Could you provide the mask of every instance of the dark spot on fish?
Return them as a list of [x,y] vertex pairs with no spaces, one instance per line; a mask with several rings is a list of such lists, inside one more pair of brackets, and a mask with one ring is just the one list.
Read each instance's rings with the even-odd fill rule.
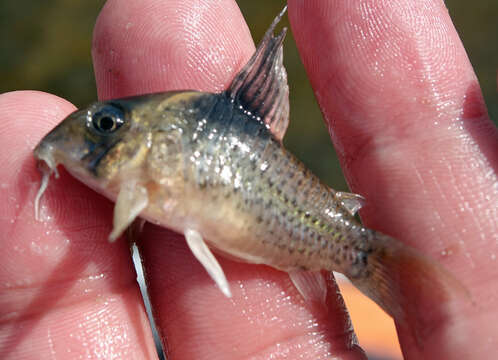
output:
[[356,256],[353,261],[353,265],[358,265],[367,266],[368,262],[368,253],[364,251],[361,250],[356,253]]

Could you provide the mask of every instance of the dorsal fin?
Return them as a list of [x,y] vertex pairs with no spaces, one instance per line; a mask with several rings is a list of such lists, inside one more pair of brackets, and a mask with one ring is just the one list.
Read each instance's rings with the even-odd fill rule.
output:
[[252,57],[234,79],[226,92],[230,98],[246,111],[265,123],[277,139],[282,140],[289,122],[289,105],[287,75],[283,63],[283,54],[282,43],[287,30],[285,27],[278,36],[273,35],[276,26],[286,11],[286,6],[274,20],[261,41]]

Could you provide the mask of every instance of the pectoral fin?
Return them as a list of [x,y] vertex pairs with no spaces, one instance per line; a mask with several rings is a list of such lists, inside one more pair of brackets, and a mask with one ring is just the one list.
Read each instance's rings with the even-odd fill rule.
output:
[[187,229],[184,234],[188,245],[190,249],[199,262],[202,264],[208,273],[218,286],[225,296],[232,297],[228,282],[222,269],[218,262],[198,232],[191,229]]
[[114,210],[113,230],[109,236],[109,241],[111,242],[115,241],[148,205],[148,194],[146,188],[135,183],[127,183],[122,186],[117,198]]

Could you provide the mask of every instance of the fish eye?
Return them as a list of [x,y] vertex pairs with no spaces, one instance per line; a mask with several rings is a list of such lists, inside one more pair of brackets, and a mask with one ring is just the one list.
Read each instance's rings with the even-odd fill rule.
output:
[[124,115],[122,110],[118,107],[114,105],[107,105],[97,111],[89,116],[89,125],[94,129],[101,134],[106,135],[110,134],[114,132],[120,128],[124,123]]

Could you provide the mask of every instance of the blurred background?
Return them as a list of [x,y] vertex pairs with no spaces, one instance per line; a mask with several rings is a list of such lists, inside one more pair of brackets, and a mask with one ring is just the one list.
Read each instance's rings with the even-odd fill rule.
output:
[[[100,9],[104,4],[105,0],[16,0],[0,0],[0,92],[24,89],[33,89],[49,92],[65,98],[77,106],[81,107],[97,99],[90,52],[93,26]],[[290,126],[285,139],[286,145],[318,175],[327,183],[338,190],[348,190],[302,65],[290,32],[284,48],[290,88],[291,117]],[[491,118],[497,123],[498,117],[498,99],[496,85],[498,62],[498,0],[469,1],[465,0],[447,0],[446,4],[464,44],[481,84]],[[349,306],[360,342],[367,351],[371,359],[401,359],[392,322],[368,300],[364,298],[345,282],[341,282],[345,298]],[[281,10],[285,1],[239,0],[238,3],[257,43],[276,14]],[[287,18],[282,23],[288,27]]]

